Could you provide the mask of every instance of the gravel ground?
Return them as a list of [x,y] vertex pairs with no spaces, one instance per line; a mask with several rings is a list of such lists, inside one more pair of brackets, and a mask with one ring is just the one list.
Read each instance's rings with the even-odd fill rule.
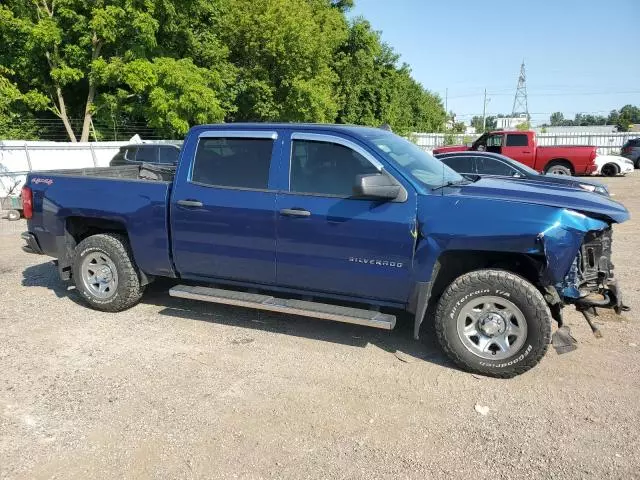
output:
[[[44,257],[22,253],[19,235],[25,223],[0,220],[0,478],[443,478],[640,478],[640,287],[637,281],[639,229],[636,218],[614,229],[614,261],[632,311],[619,318],[606,311],[599,319],[605,338],[595,339],[581,316],[567,309],[566,318],[580,344],[577,351],[559,356],[551,349],[538,367],[517,379],[499,381],[455,370],[434,344],[412,342],[410,321],[402,321],[394,332],[171,299],[165,293],[167,284],[155,284],[138,306],[120,314],[99,313],[83,307],[76,293],[60,281],[52,264]],[[640,174],[605,180],[615,194],[636,216],[640,214]]]

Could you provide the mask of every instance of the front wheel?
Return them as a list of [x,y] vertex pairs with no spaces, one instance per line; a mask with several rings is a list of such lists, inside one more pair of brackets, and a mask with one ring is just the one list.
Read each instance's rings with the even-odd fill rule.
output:
[[73,266],[73,276],[77,290],[89,305],[94,309],[111,312],[118,312],[129,308],[136,304],[142,296],[144,289],[141,285],[138,270],[134,262],[127,238],[122,235],[110,233],[92,235],[81,241],[76,248]]
[[437,337],[443,349],[454,362],[466,370],[494,377],[510,378],[525,372],[535,366],[546,353],[551,335],[551,317],[549,309],[541,293],[529,282],[515,274],[500,270],[478,270],[461,275],[446,289],[438,304],[435,319]]
[[601,174],[604,176],[611,177],[615,176],[619,174],[619,169],[617,165],[610,163],[608,163],[603,166],[601,170]]

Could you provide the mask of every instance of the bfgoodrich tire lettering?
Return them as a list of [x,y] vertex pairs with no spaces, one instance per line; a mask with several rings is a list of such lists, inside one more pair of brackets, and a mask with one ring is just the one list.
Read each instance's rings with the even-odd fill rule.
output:
[[[551,315],[543,296],[530,282],[510,272],[499,270],[478,270],[460,276],[447,288],[439,301],[435,317],[436,334],[443,349],[454,362],[465,370],[495,377],[510,378],[525,372],[537,364],[547,351],[551,333]],[[489,298],[499,304],[511,305],[525,324],[519,330],[525,340],[517,343],[518,348],[498,359],[492,360],[490,355],[484,354],[484,358],[474,351],[459,333],[458,320],[463,310],[475,302]]]
[[[128,309],[137,303],[142,296],[144,289],[141,285],[138,270],[136,266],[126,237],[118,234],[106,233],[90,236],[80,242],[76,248],[73,266],[73,276],[77,290],[90,307],[99,310],[111,312],[116,312]],[[110,272],[118,280],[112,285],[113,291],[106,295],[101,295],[83,280],[83,264],[87,264],[86,259],[92,256],[105,258],[107,264],[115,268],[115,272]]]

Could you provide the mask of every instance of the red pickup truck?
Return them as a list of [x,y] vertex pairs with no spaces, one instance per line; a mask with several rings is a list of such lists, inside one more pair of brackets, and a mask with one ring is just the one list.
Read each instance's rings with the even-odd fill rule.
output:
[[469,146],[464,145],[441,147],[433,150],[434,154],[466,150],[487,151],[502,154],[528,166],[540,172],[564,175],[589,175],[597,169],[595,162],[598,147],[592,146],[538,146],[534,131],[496,131],[486,133]]

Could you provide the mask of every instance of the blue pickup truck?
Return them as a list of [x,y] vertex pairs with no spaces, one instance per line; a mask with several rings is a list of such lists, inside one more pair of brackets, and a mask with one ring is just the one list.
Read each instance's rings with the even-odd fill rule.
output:
[[169,293],[173,296],[393,329],[398,311],[410,311],[414,317],[414,336],[434,331],[444,350],[461,368],[497,377],[512,377],[537,365],[550,343],[553,319],[562,326],[562,308],[570,303],[585,312],[596,307],[622,308],[621,294],[613,276],[611,258],[612,224],[629,219],[628,210],[612,199],[570,187],[461,176],[406,139],[381,129],[351,126],[278,124],[231,124],[193,127],[187,135],[175,170],[143,166],[126,166],[103,169],[30,173],[23,192],[28,228],[25,250],[55,257],[61,278],[75,281],[76,289],[90,307],[114,313],[131,307],[142,298],[145,286],[160,276],[179,280]]

